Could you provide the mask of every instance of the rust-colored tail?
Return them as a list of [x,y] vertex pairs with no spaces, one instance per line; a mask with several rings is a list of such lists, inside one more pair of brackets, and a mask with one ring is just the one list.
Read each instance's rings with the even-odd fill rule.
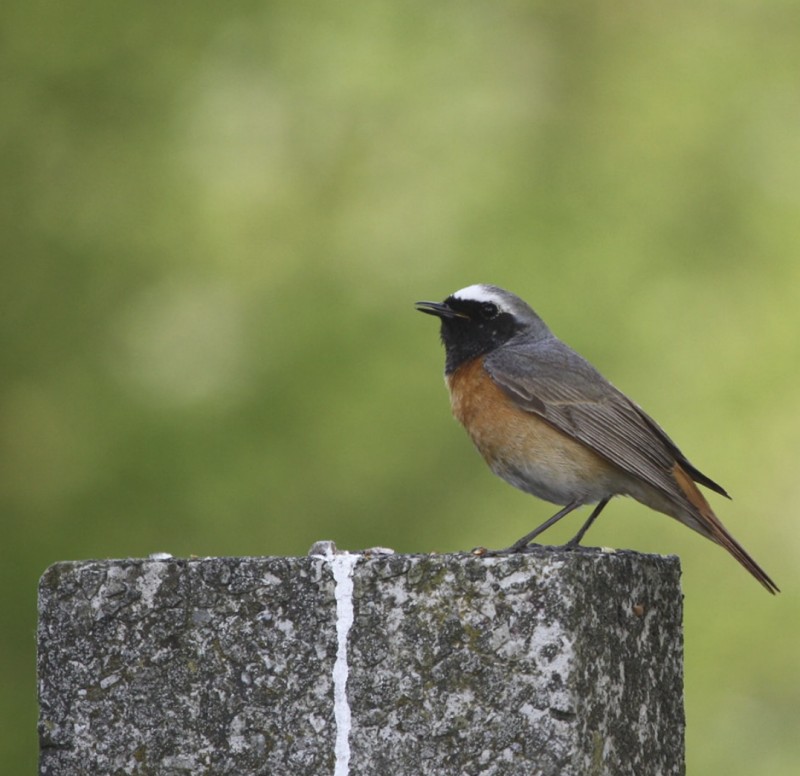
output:
[[698,531],[723,547],[767,589],[772,594],[779,592],[779,588],[766,573],[731,535],[714,513],[707,501],[695,484],[691,477],[677,462],[672,471],[676,482],[687,499],[697,511],[698,525],[691,525]]

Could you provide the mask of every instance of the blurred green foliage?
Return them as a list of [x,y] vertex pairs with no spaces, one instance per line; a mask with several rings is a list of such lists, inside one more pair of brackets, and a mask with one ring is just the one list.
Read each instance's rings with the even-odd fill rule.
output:
[[[36,578],[54,560],[171,554],[303,554],[315,539],[331,538],[347,549],[380,544],[414,552],[505,545],[551,513],[552,509],[491,477],[448,412],[435,322],[414,312],[411,304],[477,282],[496,282],[525,297],[561,335],[660,420],[698,466],[731,490],[734,502],[713,501],[729,527],[785,591],[773,600],[722,551],[677,524],[633,503],[614,503],[589,535],[593,543],[682,555],[684,569],[689,774],[790,776],[800,772],[798,459],[800,455],[800,259],[800,6],[795,2],[672,3],[407,2],[114,3],[10,2],[2,6],[0,187],[2,230],[0,440],[3,605],[0,626],[0,759],[8,773],[32,773],[36,754],[34,637]],[[572,534],[571,522],[550,532],[554,543]]]

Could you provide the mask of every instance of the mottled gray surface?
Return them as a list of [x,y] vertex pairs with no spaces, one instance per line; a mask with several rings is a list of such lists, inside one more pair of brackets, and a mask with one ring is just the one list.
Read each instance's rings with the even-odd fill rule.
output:
[[[354,621],[349,634],[347,695],[352,718],[350,774],[393,776],[504,774],[579,776],[595,774],[684,774],[680,569],[675,557],[538,548],[522,557],[480,558],[464,555],[362,557],[354,571]],[[44,574],[40,588],[39,662],[41,774],[289,774],[300,776],[334,773],[333,669],[337,648],[334,582],[328,562],[320,558],[217,558],[190,560],[130,560],[56,564]]]

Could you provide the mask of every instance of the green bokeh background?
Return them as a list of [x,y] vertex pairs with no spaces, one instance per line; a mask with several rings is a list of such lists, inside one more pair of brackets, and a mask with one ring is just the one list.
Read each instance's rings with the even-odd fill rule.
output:
[[[0,178],[2,252],[0,470],[2,619],[0,628],[0,759],[7,773],[33,773],[36,754],[34,641],[37,579],[56,560],[145,555],[154,551],[202,555],[304,554],[315,539],[332,538],[344,549],[380,545],[414,553],[508,544],[553,510],[493,478],[449,415],[435,322],[414,312],[412,304],[476,282],[495,282],[524,296],[556,331],[659,420],[698,466],[729,489],[735,501],[711,498],[725,522],[785,591],[774,600],[721,550],[678,524],[633,503],[615,502],[589,534],[591,543],[681,555],[684,570],[688,773],[793,776],[800,771],[800,536],[797,514],[800,503],[800,4],[773,3],[343,2],[50,3],[13,0],[2,4]],[[550,532],[553,543],[572,535],[580,517]]]

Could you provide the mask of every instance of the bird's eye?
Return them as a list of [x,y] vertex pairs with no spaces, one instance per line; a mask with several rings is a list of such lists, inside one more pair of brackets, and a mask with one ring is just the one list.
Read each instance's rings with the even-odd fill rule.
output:
[[497,305],[491,302],[483,302],[480,307],[480,311],[481,317],[487,320],[493,319],[497,316],[499,311]]

